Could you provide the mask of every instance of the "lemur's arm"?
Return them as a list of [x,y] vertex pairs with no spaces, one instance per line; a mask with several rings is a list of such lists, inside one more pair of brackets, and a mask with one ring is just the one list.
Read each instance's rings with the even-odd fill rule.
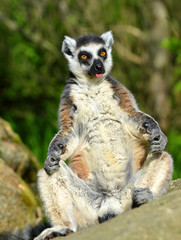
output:
[[69,94],[70,92],[71,84],[67,84],[62,94],[60,106],[59,111],[59,118],[60,130],[55,136],[50,143],[48,150],[47,158],[45,162],[44,168],[48,174],[52,174],[53,172],[59,168],[59,161],[62,160],[64,161],[69,158],[75,149],[76,147],[76,142],[74,137],[73,126],[73,116],[76,109],[75,105],[73,104],[73,100],[70,96]]
[[131,135],[149,144],[151,153],[152,152],[158,152],[163,151],[167,143],[167,138],[163,133],[160,128],[158,124],[153,118],[139,110],[135,100],[133,96],[129,91],[128,89],[127,89],[113,78],[110,77],[106,80],[110,83],[114,93],[114,98],[117,99],[119,105],[125,116],[125,124],[127,128]]

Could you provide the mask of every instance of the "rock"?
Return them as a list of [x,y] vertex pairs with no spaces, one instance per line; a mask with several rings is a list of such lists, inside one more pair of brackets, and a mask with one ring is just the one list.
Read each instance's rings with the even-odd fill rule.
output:
[[9,123],[1,118],[0,119],[0,158],[2,158],[6,164],[10,167],[20,176],[28,182],[32,182],[36,181],[36,175],[39,168],[40,170],[40,165],[37,159],[36,158],[30,151],[22,142],[19,136],[19,135],[14,132],[13,131]]
[[16,229],[24,227],[28,224],[34,224],[41,219],[42,215],[39,207],[40,203],[37,197],[29,186],[33,187],[36,182],[36,177],[37,173],[40,168],[40,164],[36,158],[31,152],[22,142],[18,134],[13,131],[9,123],[4,120],[0,118],[0,207],[0,232],[6,230],[10,231]]
[[[172,239],[176,240],[181,239],[181,232],[180,228],[181,216],[181,190],[177,190],[171,192],[148,204],[143,205],[138,208],[129,211],[111,220],[106,222],[99,225],[94,226],[72,234],[66,237],[65,239],[70,240],[94,240],[101,239],[108,240],[112,239],[117,240],[154,240],[168,240]],[[56,240],[63,239],[60,237],[56,238]]]
[[175,179],[177,180],[173,180],[170,185],[169,191],[167,192],[175,191],[181,189],[181,179]]
[[28,224],[35,224],[37,220],[38,203],[33,193],[26,183],[22,180],[20,176],[14,172],[11,168],[6,165],[2,159],[0,159],[0,216],[0,232],[4,230],[13,230],[16,228],[21,228]]

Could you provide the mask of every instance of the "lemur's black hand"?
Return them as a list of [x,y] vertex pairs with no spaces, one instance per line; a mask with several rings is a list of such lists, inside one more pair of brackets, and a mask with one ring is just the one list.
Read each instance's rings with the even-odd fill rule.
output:
[[148,136],[148,141],[150,144],[150,152],[158,152],[163,151],[167,143],[167,138],[161,130],[157,122],[152,118],[146,115],[144,120],[143,118],[142,121],[141,125],[139,129],[140,133],[149,135]]
[[47,173],[47,174],[51,175],[52,174],[60,167],[59,164],[61,154],[63,154],[65,150],[65,146],[60,142],[58,141],[54,141],[56,142],[52,142],[49,148],[48,155],[44,165],[44,168]]
[[160,132],[153,131],[153,132],[148,141],[149,141],[150,145],[150,152],[159,152],[164,150],[167,143],[167,137],[163,134],[164,133],[160,131]]
[[47,174],[51,175],[52,174],[59,168],[59,164],[60,158],[56,157],[58,158],[56,158],[49,156],[48,156],[45,162],[44,167],[44,168],[47,173]]

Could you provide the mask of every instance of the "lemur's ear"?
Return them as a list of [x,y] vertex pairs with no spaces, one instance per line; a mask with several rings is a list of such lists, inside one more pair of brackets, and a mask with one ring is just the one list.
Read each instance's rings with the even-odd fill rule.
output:
[[112,36],[112,31],[109,31],[104,33],[101,35],[102,40],[103,39],[104,40],[107,47],[110,48],[114,42],[113,35]]
[[62,44],[62,51],[65,57],[69,60],[73,58],[75,49],[76,47],[76,41],[74,39],[67,36],[65,36],[65,38]]

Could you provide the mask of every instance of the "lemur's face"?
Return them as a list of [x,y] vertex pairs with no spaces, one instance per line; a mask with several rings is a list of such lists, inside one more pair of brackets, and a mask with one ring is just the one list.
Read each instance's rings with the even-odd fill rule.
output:
[[69,37],[65,37],[65,40],[63,41],[62,50],[69,63],[69,68],[72,73],[78,78],[84,79],[91,78],[98,78],[100,79],[109,74],[111,70],[112,66],[112,57],[111,53],[113,41],[112,32],[106,32],[100,36],[92,34],[83,36],[75,40]]

